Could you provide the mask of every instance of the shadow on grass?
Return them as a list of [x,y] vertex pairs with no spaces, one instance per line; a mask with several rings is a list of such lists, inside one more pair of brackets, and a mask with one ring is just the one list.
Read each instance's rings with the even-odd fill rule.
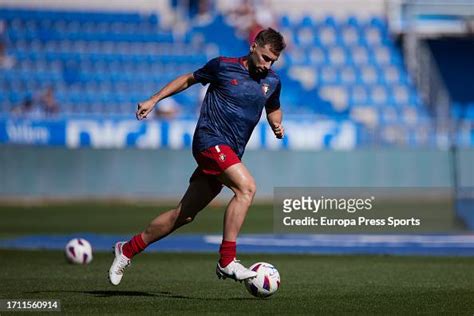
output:
[[36,291],[22,292],[25,294],[31,294],[54,293],[77,293],[91,295],[95,297],[155,297],[168,298],[183,299],[192,300],[215,301],[238,301],[255,300],[255,298],[249,297],[220,298],[188,297],[190,296],[177,295],[170,292],[164,291],[149,293],[151,292],[135,291],[128,291],[106,290],[82,291],[66,291],[58,290],[56,291]]
[[[75,291],[63,290],[57,290],[53,291],[37,291],[23,292],[26,294],[31,294],[54,293],[73,293],[86,294],[91,295],[97,297],[117,297],[121,296],[136,297],[173,297],[172,293],[163,291],[154,293],[139,291],[129,291],[107,290],[81,291],[77,290]],[[183,296],[181,296],[177,296],[177,298],[187,298]]]
[[105,290],[97,290],[95,291],[71,291],[73,292],[94,295],[92,296],[99,297],[108,297],[121,296],[148,297],[152,297],[167,296],[172,294],[168,292],[163,292],[153,293],[138,291],[125,291],[109,290],[111,291]]

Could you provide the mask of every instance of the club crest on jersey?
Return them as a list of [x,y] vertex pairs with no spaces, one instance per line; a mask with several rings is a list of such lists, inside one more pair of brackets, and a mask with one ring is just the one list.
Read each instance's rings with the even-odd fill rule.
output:
[[219,154],[219,158],[221,161],[225,161],[226,157],[227,156],[223,153],[221,153]]
[[263,94],[266,95],[267,95],[268,92],[270,87],[269,86],[267,83],[263,83],[261,87],[262,87]]

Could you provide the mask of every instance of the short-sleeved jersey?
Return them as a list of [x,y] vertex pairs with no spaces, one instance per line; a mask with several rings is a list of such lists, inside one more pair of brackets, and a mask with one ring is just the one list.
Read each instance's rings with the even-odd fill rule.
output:
[[271,69],[264,78],[253,79],[243,64],[243,58],[233,58],[219,57],[211,60],[202,68],[194,72],[194,78],[203,85],[210,83],[202,105],[200,115],[193,138],[193,152],[197,153],[216,145],[225,144],[231,147],[237,155],[241,158],[252,133],[261,116],[263,108],[276,109],[280,107],[280,99],[281,83],[279,78]]

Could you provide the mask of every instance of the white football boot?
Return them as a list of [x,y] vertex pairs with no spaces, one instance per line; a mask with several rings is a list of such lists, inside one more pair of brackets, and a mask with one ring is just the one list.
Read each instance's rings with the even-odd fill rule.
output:
[[121,281],[123,274],[124,270],[131,264],[131,260],[122,254],[122,247],[127,242],[117,242],[114,247],[114,251],[115,257],[113,262],[109,270],[108,276],[109,280],[112,285],[118,285]]
[[222,268],[218,261],[216,268],[216,273],[219,279],[223,279],[230,278],[236,281],[242,281],[246,279],[253,278],[257,276],[256,272],[248,269],[241,264],[240,261],[235,259],[224,268]]

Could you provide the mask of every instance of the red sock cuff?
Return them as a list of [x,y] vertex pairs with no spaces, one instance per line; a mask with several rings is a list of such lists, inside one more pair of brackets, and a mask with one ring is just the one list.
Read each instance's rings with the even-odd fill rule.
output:
[[220,247],[222,248],[220,249],[225,248],[236,247],[236,242],[234,241],[229,241],[223,240]]
[[140,233],[132,237],[130,241],[124,244],[122,248],[123,254],[127,257],[131,259],[132,258],[137,254],[141,252],[145,249],[147,245],[146,244],[143,240]]
[[221,267],[226,267],[229,263],[233,261],[233,260],[236,256],[236,242],[234,241],[229,241],[223,240],[219,249],[220,257],[219,264],[220,262]]
[[130,242],[129,242],[132,249],[133,249],[133,253],[134,255],[141,252],[145,249],[146,246],[141,236],[141,234],[138,234],[134,236],[133,237]]
[[139,248],[139,249],[144,250],[146,247],[147,246],[142,237],[141,233],[136,235],[133,238],[133,239],[136,243]]

